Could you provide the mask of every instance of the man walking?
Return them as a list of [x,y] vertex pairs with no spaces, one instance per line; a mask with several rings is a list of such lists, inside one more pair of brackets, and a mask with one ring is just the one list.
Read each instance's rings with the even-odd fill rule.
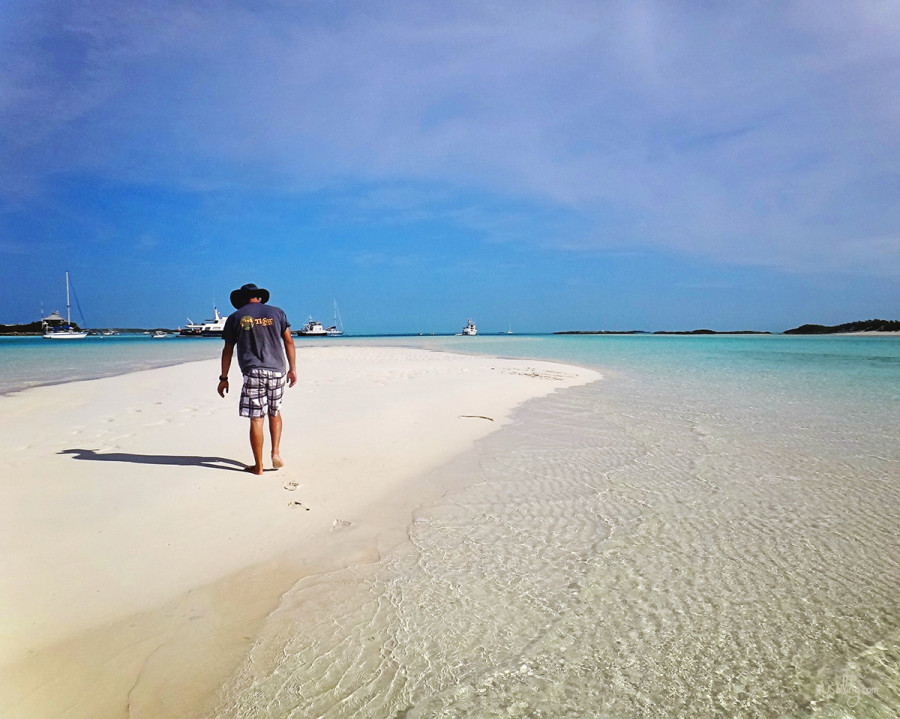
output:
[[[255,463],[245,470],[259,476],[263,474],[264,421],[267,415],[272,446],[271,459],[275,470],[283,466],[280,450],[282,423],[280,411],[285,383],[293,387],[297,380],[295,364],[295,348],[288,319],[281,308],[267,304],[270,292],[251,283],[233,291],[229,297],[236,310],[227,318],[223,332],[224,345],[221,358],[221,373],[217,390],[223,399],[228,390],[228,375],[235,348],[240,369],[243,375],[243,383],[239,405],[239,415],[250,418],[250,442]],[[285,356],[287,357],[288,370],[285,374]]]

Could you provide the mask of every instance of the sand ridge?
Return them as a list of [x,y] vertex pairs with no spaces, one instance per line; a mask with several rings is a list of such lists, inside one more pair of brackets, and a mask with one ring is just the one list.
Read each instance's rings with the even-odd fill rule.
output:
[[[377,552],[377,536],[404,528],[409,512],[386,500],[407,489],[415,497],[414,479],[471,447],[473,442],[507,423],[514,408],[526,400],[599,378],[594,371],[545,362],[477,357],[393,347],[302,347],[298,347],[299,385],[286,393],[282,450],[286,466],[253,478],[241,469],[250,459],[246,420],[237,417],[238,382],[223,401],[215,392],[218,362],[208,360],[96,380],[36,388],[0,398],[0,439],[4,481],[0,486],[0,530],[8,550],[0,560],[0,660],[6,679],[0,681],[0,708],[4,716],[51,716],[63,705],[71,716],[90,716],[101,706],[127,709],[132,698],[154,696],[153,664],[165,681],[165,666],[193,665],[197,687],[204,672],[217,675],[223,668],[197,666],[185,636],[242,651],[253,615],[267,612],[298,575]],[[86,680],[99,688],[93,705],[77,695]],[[205,595],[217,611],[191,609]],[[83,667],[65,658],[90,657]],[[228,597],[241,595],[243,610]],[[54,679],[41,679],[50,667]]]

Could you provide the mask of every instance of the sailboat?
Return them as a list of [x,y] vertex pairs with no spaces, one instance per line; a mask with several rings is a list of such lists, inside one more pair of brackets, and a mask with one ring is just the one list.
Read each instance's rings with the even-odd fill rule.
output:
[[334,320],[335,324],[332,326],[325,329],[326,336],[342,336],[343,332],[343,326],[337,305],[336,300],[333,300]]
[[88,332],[73,329],[71,324],[70,309],[69,274],[70,273],[66,272],[66,304],[67,308],[66,325],[55,328],[50,326],[46,319],[54,318],[52,314],[49,318],[45,318],[43,322],[45,332],[43,337],[47,339],[81,339],[87,336]]

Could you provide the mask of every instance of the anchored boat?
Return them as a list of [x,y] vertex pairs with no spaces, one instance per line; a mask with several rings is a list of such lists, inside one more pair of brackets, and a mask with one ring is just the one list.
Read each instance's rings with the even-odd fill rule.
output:
[[188,317],[188,324],[179,329],[179,336],[198,337],[222,337],[222,335],[227,318],[220,315],[217,308],[214,305],[214,318],[205,320],[201,323],[195,323]]
[[318,337],[326,337],[328,334],[321,322],[313,320],[311,316],[310,316],[307,323],[297,332],[297,336]]
[[43,337],[46,339],[81,339],[87,336],[87,331],[77,330],[71,325],[70,310],[69,273],[66,271],[66,298],[67,316],[64,324],[54,326],[51,322],[62,321],[62,317],[56,311],[46,318],[42,318],[42,324],[44,331]]

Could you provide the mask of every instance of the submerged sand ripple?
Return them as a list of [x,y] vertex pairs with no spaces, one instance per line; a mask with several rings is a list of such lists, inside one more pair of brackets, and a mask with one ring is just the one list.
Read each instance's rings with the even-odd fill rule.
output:
[[441,479],[458,484],[443,502],[420,510],[409,530],[410,542],[374,563],[302,581],[285,596],[245,666],[222,697],[216,716],[595,717],[893,716],[900,703],[900,554],[897,537],[900,526],[900,447],[883,440],[892,432],[881,414],[848,415],[839,408],[790,398],[755,400],[734,387],[698,396],[695,385],[667,386],[623,378],[568,391],[527,407],[527,419],[482,442],[479,455],[458,460],[442,471]]

